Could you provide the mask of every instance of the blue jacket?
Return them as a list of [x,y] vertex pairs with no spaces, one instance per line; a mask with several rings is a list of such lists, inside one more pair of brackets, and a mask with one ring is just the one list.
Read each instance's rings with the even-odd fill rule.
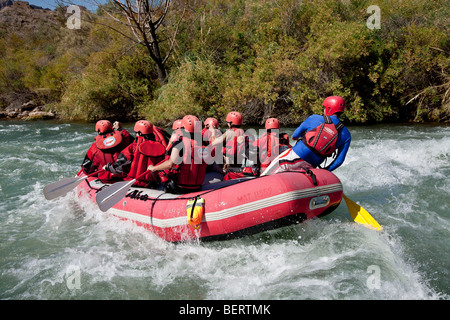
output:
[[[332,171],[339,167],[344,161],[351,142],[351,137],[350,133],[346,127],[344,127],[339,131],[339,135],[336,144],[337,156],[333,162],[324,169]],[[315,167],[319,166],[325,159],[322,158],[313,153],[300,139],[297,144],[293,147],[293,151],[302,159],[306,161]],[[301,138],[306,132],[316,128],[318,126],[324,122],[324,117],[321,115],[311,115],[295,130],[292,137],[295,139]],[[330,117],[335,126],[340,121],[335,115]]]

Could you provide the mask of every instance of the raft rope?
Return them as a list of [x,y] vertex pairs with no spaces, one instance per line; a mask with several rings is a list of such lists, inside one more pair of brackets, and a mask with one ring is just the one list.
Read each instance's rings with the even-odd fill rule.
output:
[[[236,182],[231,185],[227,185],[209,190],[194,196],[186,197],[169,198],[159,199],[165,192],[152,199],[152,198],[146,197],[143,199],[139,199],[145,201],[150,200],[154,202],[158,201],[173,200],[192,200],[198,197],[203,196],[211,192],[229,187],[233,186],[233,185],[245,182],[255,178],[245,179],[241,181]],[[279,173],[295,173],[304,174],[309,176],[314,185],[317,186],[317,179],[314,173],[309,169],[302,169],[305,171],[284,171]],[[103,190],[108,185],[105,185],[100,188],[96,188],[92,187],[87,180],[85,180],[90,188],[96,190],[96,194],[97,193]],[[134,190],[131,195],[127,194],[126,197],[139,197],[139,194],[143,191]],[[260,177],[254,177],[257,178],[262,178]]]
[[153,203],[151,204],[150,215],[150,225],[151,225],[153,229],[153,233],[157,234],[156,231],[156,230],[153,223],[153,210],[155,205],[158,200],[164,200],[162,199],[158,199],[165,193],[161,193],[161,194],[154,199],[153,198]]

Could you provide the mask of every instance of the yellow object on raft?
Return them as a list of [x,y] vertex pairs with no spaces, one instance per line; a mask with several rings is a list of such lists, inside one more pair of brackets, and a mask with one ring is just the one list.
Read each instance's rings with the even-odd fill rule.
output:
[[189,200],[188,201],[186,206],[187,218],[188,223],[195,229],[198,229],[202,220],[204,212],[204,204],[205,202],[203,198],[197,197],[196,198]]

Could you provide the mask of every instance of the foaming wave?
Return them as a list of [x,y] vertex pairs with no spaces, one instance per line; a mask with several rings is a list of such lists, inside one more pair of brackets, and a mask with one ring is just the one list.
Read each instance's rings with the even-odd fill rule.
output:
[[355,189],[361,190],[370,189],[374,187],[386,187],[396,185],[417,185],[421,183],[421,179],[432,176],[435,178],[444,178],[448,173],[450,158],[450,137],[444,137],[440,138],[427,140],[412,139],[396,140],[362,140],[352,145],[344,165],[336,171],[345,185]]
[[[421,276],[400,258],[403,254],[398,248],[391,249],[392,244],[377,232],[348,224],[331,224],[319,220],[315,220],[302,227],[296,226],[307,232],[296,230],[304,236],[299,240],[289,240],[254,243],[254,239],[244,239],[223,243],[201,244],[183,244],[167,247],[164,255],[156,254],[152,262],[154,266],[162,265],[166,267],[147,271],[147,276],[162,294],[173,287],[187,283],[196,283],[189,295],[193,299],[359,299],[363,298],[384,299],[433,299],[438,297],[424,285]],[[369,276],[367,269],[374,264],[381,269],[380,289],[371,290],[366,283]]]

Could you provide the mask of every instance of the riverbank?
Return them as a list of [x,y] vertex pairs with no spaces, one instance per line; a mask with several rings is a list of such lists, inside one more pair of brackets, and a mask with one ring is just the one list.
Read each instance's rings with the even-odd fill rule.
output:
[[57,113],[52,110],[52,105],[42,105],[35,101],[39,101],[34,95],[27,93],[23,94],[13,93],[8,94],[4,94],[0,96],[0,100],[5,107],[0,109],[0,120],[40,120],[57,119]]
[[[0,95],[0,120],[17,120],[22,121],[45,120],[55,120],[61,122],[72,122],[73,120],[65,118],[57,112],[57,103],[45,104],[38,93],[12,93]],[[261,103],[257,104],[255,103],[243,111],[245,126],[263,126],[268,114],[279,119],[281,126],[286,127],[296,127],[300,122],[292,121],[291,116],[284,108],[277,109],[273,108],[268,111],[266,106]],[[355,126],[375,124],[415,124],[446,125],[450,125],[450,118],[443,121],[422,121],[418,122],[411,119],[408,121],[396,121],[391,119],[383,121],[364,123],[350,123]],[[154,124],[164,127],[171,127],[173,122],[167,121],[161,121]],[[133,123],[136,121],[146,117],[144,116],[138,118],[121,120],[123,122]],[[85,120],[77,120],[77,122],[84,123],[89,123],[95,120]],[[107,118],[114,120],[118,120],[112,116]],[[211,116],[219,117],[216,114]]]

